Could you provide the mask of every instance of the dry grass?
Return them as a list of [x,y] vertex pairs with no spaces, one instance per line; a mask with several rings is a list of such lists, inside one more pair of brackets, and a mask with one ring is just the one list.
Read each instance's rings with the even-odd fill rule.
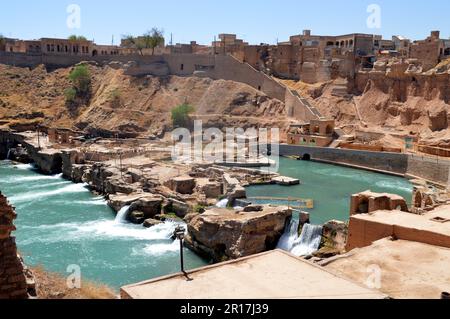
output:
[[42,267],[38,267],[32,269],[36,282],[38,299],[116,299],[117,297],[113,290],[105,285],[89,282],[83,280],[81,289],[69,289],[66,284],[66,278],[58,274],[47,272]]

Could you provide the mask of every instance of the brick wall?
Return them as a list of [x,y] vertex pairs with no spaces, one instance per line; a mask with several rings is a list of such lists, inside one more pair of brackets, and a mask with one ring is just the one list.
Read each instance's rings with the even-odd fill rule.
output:
[[11,232],[15,230],[13,223],[13,221],[16,217],[14,210],[7,202],[6,198],[0,193],[0,299],[24,299],[28,298],[27,289],[27,284],[23,266],[21,261],[17,254],[15,238],[11,236]]

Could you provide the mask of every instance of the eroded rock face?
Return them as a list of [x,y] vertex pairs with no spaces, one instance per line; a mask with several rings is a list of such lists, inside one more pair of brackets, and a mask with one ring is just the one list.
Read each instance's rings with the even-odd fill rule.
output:
[[237,212],[233,210],[214,208],[208,210],[204,213],[199,215],[193,216],[188,225],[188,234],[185,242],[187,246],[198,253],[212,258],[216,261],[239,258],[263,252],[275,248],[281,235],[283,234],[287,220],[292,217],[292,211],[285,207],[277,207],[263,206],[261,211],[251,212]]
[[11,236],[11,232],[15,230],[13,223],[13,221],[16,217],[14,210],[7,202],[6,198],[0,193],[0,299],[28,299],[27,286],[27,280],[24,271],[24,267],[21,260],[18,256],[16,247],[15,238]]

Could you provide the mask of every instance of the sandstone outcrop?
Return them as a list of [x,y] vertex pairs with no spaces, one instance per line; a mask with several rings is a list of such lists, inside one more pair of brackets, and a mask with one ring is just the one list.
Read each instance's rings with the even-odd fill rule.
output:
[[13,208],[8,203],[6,198],[0,193],[0,299],[28,299],[28,289],[27,280],[23,263],[17,253],[15,238],[10,235],[15,229],[13,221],[17,216]]
[[180,194],[192,194],[196,186],[196,182],[194,178],[187,176],[180,176],[182,177],[177,177],[170,180],[165,185],[173,191]]
[[201,214],[193,216],[188,225],[188,234],[185,242],[188,247],[199,253],[214,259],[216,261],[221,261],[225,259],[233,259],[247,256],[269,250],[275,248],[285,229],[286,222],[292,217],[292,211],[285,207],[279,207],[263,206],[261,211],[253,212],[237,212],[232,210],[217,208],[212,208]]

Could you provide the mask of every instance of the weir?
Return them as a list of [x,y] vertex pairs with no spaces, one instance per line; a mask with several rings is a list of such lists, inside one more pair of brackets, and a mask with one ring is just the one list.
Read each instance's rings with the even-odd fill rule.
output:
[[298,234],[299,224],[297,220],[292,219],[290,223],[286,227],[285,233],[284,233],[279,242],[277,248],[290,252],[297,256],[306,256],[311,254],[315,252],[319,249],[322,237],[323,226],[314,225],[308,224],[304,224],[303,226],[301,235]]

